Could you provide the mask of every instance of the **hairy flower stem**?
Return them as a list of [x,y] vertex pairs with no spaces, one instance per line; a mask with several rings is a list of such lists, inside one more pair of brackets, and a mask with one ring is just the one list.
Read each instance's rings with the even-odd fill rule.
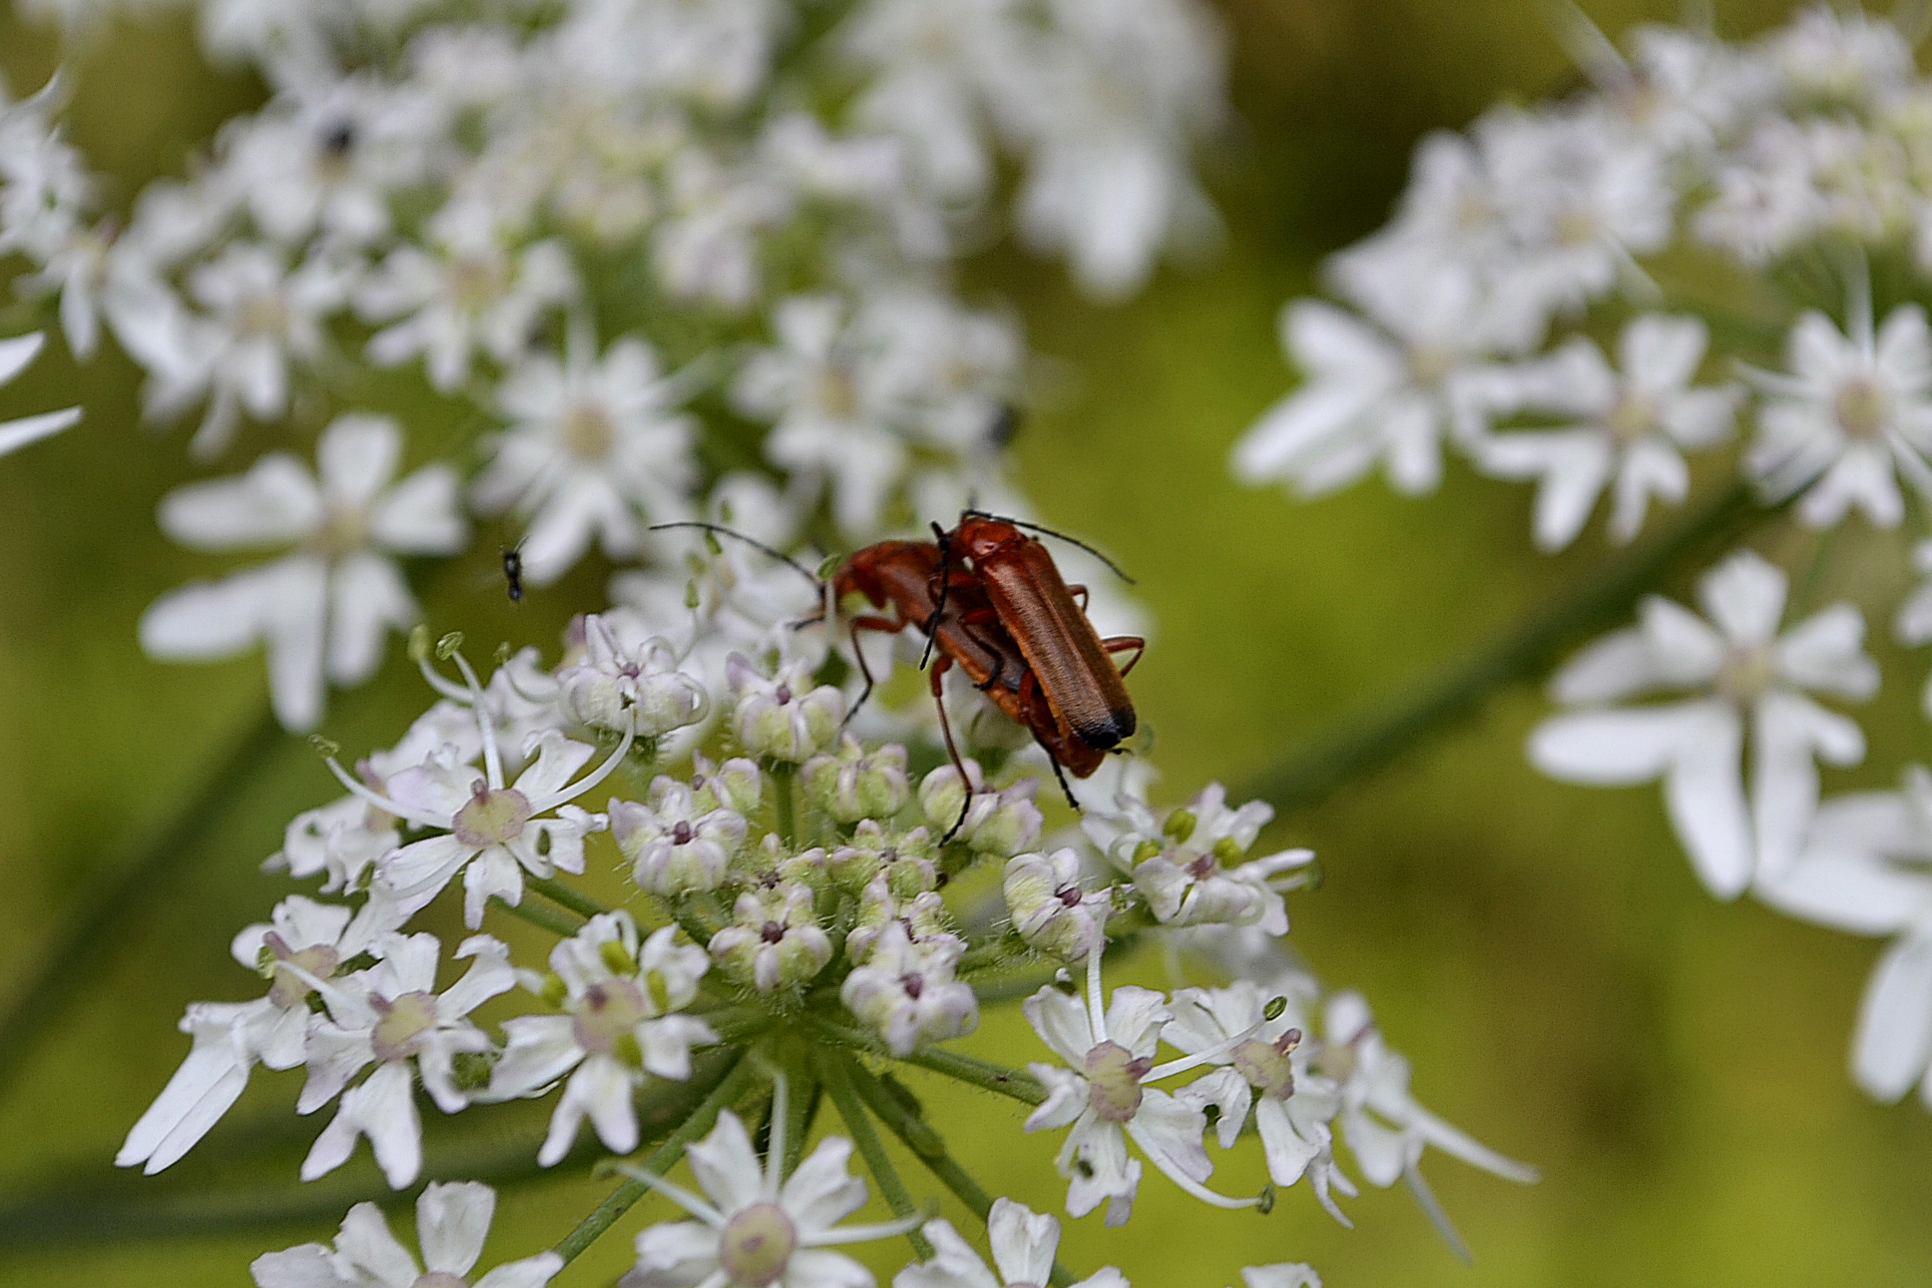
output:
[[[815,1061],[821,1082],[831,1097],[856,1147],[871,1171],[895,1216],[903,1218],[915,1215],[918,1207],[890,1159],[854,1089],[850,1071],[852,1061],[834,1049],[817,1048]],[[907,1232],[907,1237],[919,1258],[928,1259],[935,1255],[931,1243],[917,1228]]]
[[1640,595],[1656,588],[1687,557],[1734,543],[1749,528],[1781,512],[1781,507],[1760,507],[1747,483],[1738,480],[1687,509],[1676,524],[1634,550],[1608,561],[1496,638],[1385,704],[1335,720],[1329,731],[1313,736],[1233,794],[1263,798],[1283,811],[1316,804],[1344,782],[1374,770],[1477,705],[1489,692],[1541,672],[1553,663],[1559,650],[1584,631],[1627,614]]
[[527,899],[516,905],[511,905],[498,898],[492,897],[491,905],[512,916],[566,939],[576,934],[584,923],[581,919],[561,909]]
[[524,883],[527,890],[540,894],[551,901],[587,920],[610,911],[599,903],[567,885],[554,879],[535,877],[526,874]]
[[77,992],[116,957],[108,948],[119,939],[121,923],[149,908],[151,895],[173,871],[198,852],[194,843],[245,794],[247,785],[291,742],[266,704],[250,729],[242,733],[193,797],[159,830],[147,836],[131,859],[107,865],[107,873],[64,929],[12,990],[12,1003],[0,1017],[0,1093],[19,1072],[47,1025]]
[[[1038,1105],[1047,1098],[1046,1090],[1032,1075],[954,1052],[936,1048],[915,1050],[904,1061],[1031,1105]],[[865,1031],[821,1021],[816,1024],[825,1034],[842,1044],[863,1049],[877,1049],[880,1043]]]
[[796,848],[798,844],[798,835],[795,796],[796,767],[788,764],[779,764],[770,775],[773,787],[775,826],[780,837],[787,847]]
[[[668,1171],[681,1159],[685,1147],[710,1132],[720,1111],[733,1105],[757,1075],[756,1062],[737,1052],[735,1060],[719,1069],[720,1079],[693,1113],[644,1160],[641,1170],[660,1175]],[[567,1265],[584,1251],[650,1190],[647,1184],[628,1178],[554,1247]]]
[[[869,1109],[888,1127],[931,1173],[983,1223],[988,1219],[993,1199],[949,1154],[941,1137],[910,1104],[896,1094],[858,1060],[847,1061],[847,1070],[854,1090]],[[1050,1281],[1057,1288],[1065,1288],[1073,1282],[1073,1274],[1056,1259]]]

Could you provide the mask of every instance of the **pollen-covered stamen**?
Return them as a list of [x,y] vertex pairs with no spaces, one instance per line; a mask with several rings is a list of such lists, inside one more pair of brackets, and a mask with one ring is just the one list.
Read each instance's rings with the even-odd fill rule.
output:
[[573,1016],[573,1034],[578,1045],[591,1054],[617,1054],[622,1058],[634,1052],[636,1047],[636,1026],[652,1015],[648,1000],[632,980],[615,979],[594,984],[587,989]]
[[264,949],[274,962],[271,986],[268,997],[277,1007],[288,1009],[302,1004],[313,988],[298,972],[324,980],[331,978],[340,962],[340,955],[334,947],[327,945],[314,945],[301,950],[291,950],[278,933],[270,930],[264,937]]
[[777,1202],[759,1202],[748,1206],[733,1214],[725,1224],[720,1238],[719,1259],[732,1284],[758,1288],[774,1283],[783,1275],[799,1243],[796,1225]]
[[1231,1054],[1231,1064],[1260,1095],[1276,1099],[1286,1099],[1293,1093],[1294,1077],[1289,1057],[1302,1038],[1300,1030],[1291,1028],[1285,1031],[1273,1043],[1254,1038],[1247,1039],[1234,1048]]
[[532,816],[532,805],[526,796],[512,788],[493,789],[481,778],[472,784],[472,797],[453,817],[450,830],[462,844],[481,848],[505,844],[521,836]]
[[372,996],[370,1003],[380,1017],[371,1032],[371,1045],[377,1059],[385,1062],[405,1059],[416,1053],[422,1035],[434,1027],[438,1017],[437,999],[432,993],[413,990],[390,1001]]
[[1141,1082],[1152,1068],[1152,1060],[1146,1057],[1136,1057],[1125,1047],[1110,1040],[1104,1040],[1089,1050],[1084,1060],[1084,1071],[1089,1083],[1089,1104],[1099,1118],[1107,1122],[1124,1123],[1130,1121],[1139,1110],[1143,1097]]

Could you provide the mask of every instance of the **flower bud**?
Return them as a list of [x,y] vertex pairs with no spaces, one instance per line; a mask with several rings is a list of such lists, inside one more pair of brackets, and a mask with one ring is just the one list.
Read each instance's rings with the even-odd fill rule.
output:
[[888,820],[905,807],[911,792],[906,770],[906,751],[902,746],[888,744],[867,755],[855,738],[845,734],[835,754],[820,754],[806,763],[802,772],[806,790],[815,804],[838,823],[850,825],[867,818]]
[[808,689],[809,680],[801,666],[782,667],[776,678],[768,680],[759,675],[742,655],[732,654],[727,666],[736,699],[731,724],[741,744],[752,756],[797,765],[831,744],[837,735],[845,713],[843,694],[828,685]]
[[1108,908],[1107,891],[1085,892],[1079,884],[1080,864],[1073,850],[1064,848],[1047,855],[1036,853],[1019,855],[1008,862],[1003,875],[1003,892],[1014,929],[1027,944],[1039,951],[1070,961],[1083,958],[1103,927]]
[[723,880],[733,854],[742,847],[747,829],[746,821],[733,811],[719,809],[700,814],[691,787],[662,775],[651,784],[651,806],[613,799],[609,807],[612,831],[621,851],[632,864],[632,877],[641,888],[668,898],[713,889]]
[[731,980],[764,993],[805,984],[815,977],[831,958],[833,946],[814,916],[812,891],[800,885],[783,884],[766,890],[748,891],[740,895],[734,907],[734,923],[715,934],[708,945],[712,957]]

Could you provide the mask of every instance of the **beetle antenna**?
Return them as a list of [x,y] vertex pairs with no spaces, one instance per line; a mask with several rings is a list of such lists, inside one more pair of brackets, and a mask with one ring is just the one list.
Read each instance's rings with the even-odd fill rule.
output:
[[976,509],[962,510],[962,516],[988,519],[1006,523],[1046,535],[1068,543],[1092,555],[1099,560],[1127,585],[1137,585],[1136,580],[1127,574],[1110,558],[1092,546],[1065,533],[1031,522]]
[[920,663],[920,669],[924,670],[930,661],[935,644],[938,623],[943,619],[949,583],[950,544],[944,531],[936,521],[931,524],[941,554],[939,576],[940,586],[934,611],[924,625],[927,639]]
[[652,525],[646,530],[659,531],[675,529],[697,529],[731,537],[746,544],[787,565],[804,577],[817,589],[822,585],[821,579],[793,558],[747,535],[725,526],[708,522],[692,521],[682,521]]

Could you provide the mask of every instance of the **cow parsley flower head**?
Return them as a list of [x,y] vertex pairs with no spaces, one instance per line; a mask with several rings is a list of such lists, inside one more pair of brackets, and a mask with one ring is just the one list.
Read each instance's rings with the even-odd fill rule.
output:
[[[1640,625],[1611,633],[1572,658],[1551,682],[1553,696],[1584,709],[1550,718],[1533,733],[1528,750],[1533,764],[1551,776],[1585,784],[1626,785],[1663,777],[1670,817],[1702,880],[1720,898],[1736,897],[1759,871],[1775,871],[1794,859],[1819,797],[1817,758],[1834,765],[1856,764],[1865,754],[1858,724],[1817,704],[1807,690],[1859,701],[1878,689],[1878,667],[1862,650],[1864,619],[1849,603],[1830,606],[1778,635],[1788,587],[1785,574],[1748,550],[1733,555],[1704,578],[1698,592],[1709,622],[1670,600],[1651,595],[1641,604]],[[1660,689],[1691,690],[1695,697],[1642,707],[1607,705]],[[1750,787],[1746,792],[1744,754],[1748,731],[1751,750]]]

